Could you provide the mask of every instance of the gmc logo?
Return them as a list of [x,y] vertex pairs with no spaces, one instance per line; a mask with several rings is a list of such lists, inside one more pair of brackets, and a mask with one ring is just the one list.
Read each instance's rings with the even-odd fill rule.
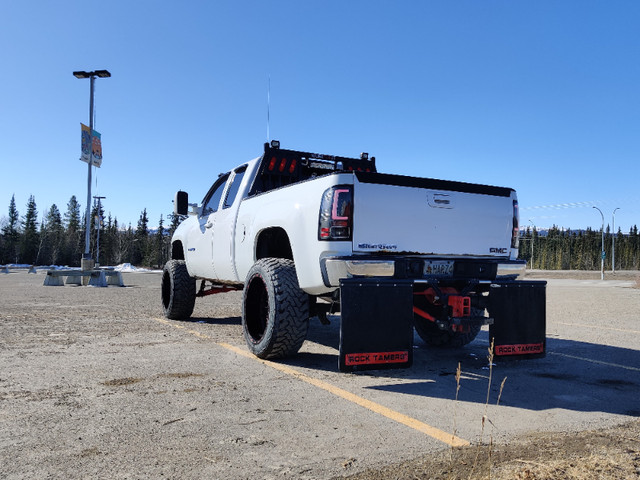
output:
[[490,253],[495,253],[504,254],[508,253],[507,250],[507,248],[499,248],[491,247],[490,249]]

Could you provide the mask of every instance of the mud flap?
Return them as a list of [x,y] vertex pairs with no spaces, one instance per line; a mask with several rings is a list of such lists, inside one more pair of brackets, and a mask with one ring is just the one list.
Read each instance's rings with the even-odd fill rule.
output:
[[394,369],[411,367],[413,357],[413,291],[412,282],[374,278],[352,278],[341,280],[341,315],[339,357],[339,370],[345,372],[378,369]]
[[489,315],[494,318],[494,323],[490,327],[490,337],[494,343],[494,359],[516,359],[545,357],[546,348],[546,281],[513,281],[502,283],[495,283],[491,285],[489,299]]

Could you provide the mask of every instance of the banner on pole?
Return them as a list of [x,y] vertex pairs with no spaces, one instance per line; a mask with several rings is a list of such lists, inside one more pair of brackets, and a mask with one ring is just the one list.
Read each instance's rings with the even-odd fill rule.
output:
[[91,131],[89,127],[81,123],[81,156],[80,160],[87,163],[91,162],[92,166],[100,167],[102,162],[101,134],[95,130]]

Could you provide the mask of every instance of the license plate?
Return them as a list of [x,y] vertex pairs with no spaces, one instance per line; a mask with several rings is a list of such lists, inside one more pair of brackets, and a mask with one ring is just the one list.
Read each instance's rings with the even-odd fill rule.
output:
[[454,261],[437,260],[426,260],[424,266],[424,275],[429,276],[453,276]]

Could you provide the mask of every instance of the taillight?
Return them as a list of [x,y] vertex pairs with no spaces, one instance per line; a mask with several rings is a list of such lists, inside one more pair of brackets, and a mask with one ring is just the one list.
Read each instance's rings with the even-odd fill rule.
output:
[[268,166],[268,170],[272,172],[275,167],[276,163],[277,160],[275,156],[273,157],[272,157]]
[[519,209],[517,200],[513,200],[513,224],[511,243],[511,248],[519,248]]
[[353,213],[353,191],[351,186],[347,185],[345,186],[335,186],[325,191],[322,198],[319,220],[318,240],[344,240],[348,241],[352,239]]

